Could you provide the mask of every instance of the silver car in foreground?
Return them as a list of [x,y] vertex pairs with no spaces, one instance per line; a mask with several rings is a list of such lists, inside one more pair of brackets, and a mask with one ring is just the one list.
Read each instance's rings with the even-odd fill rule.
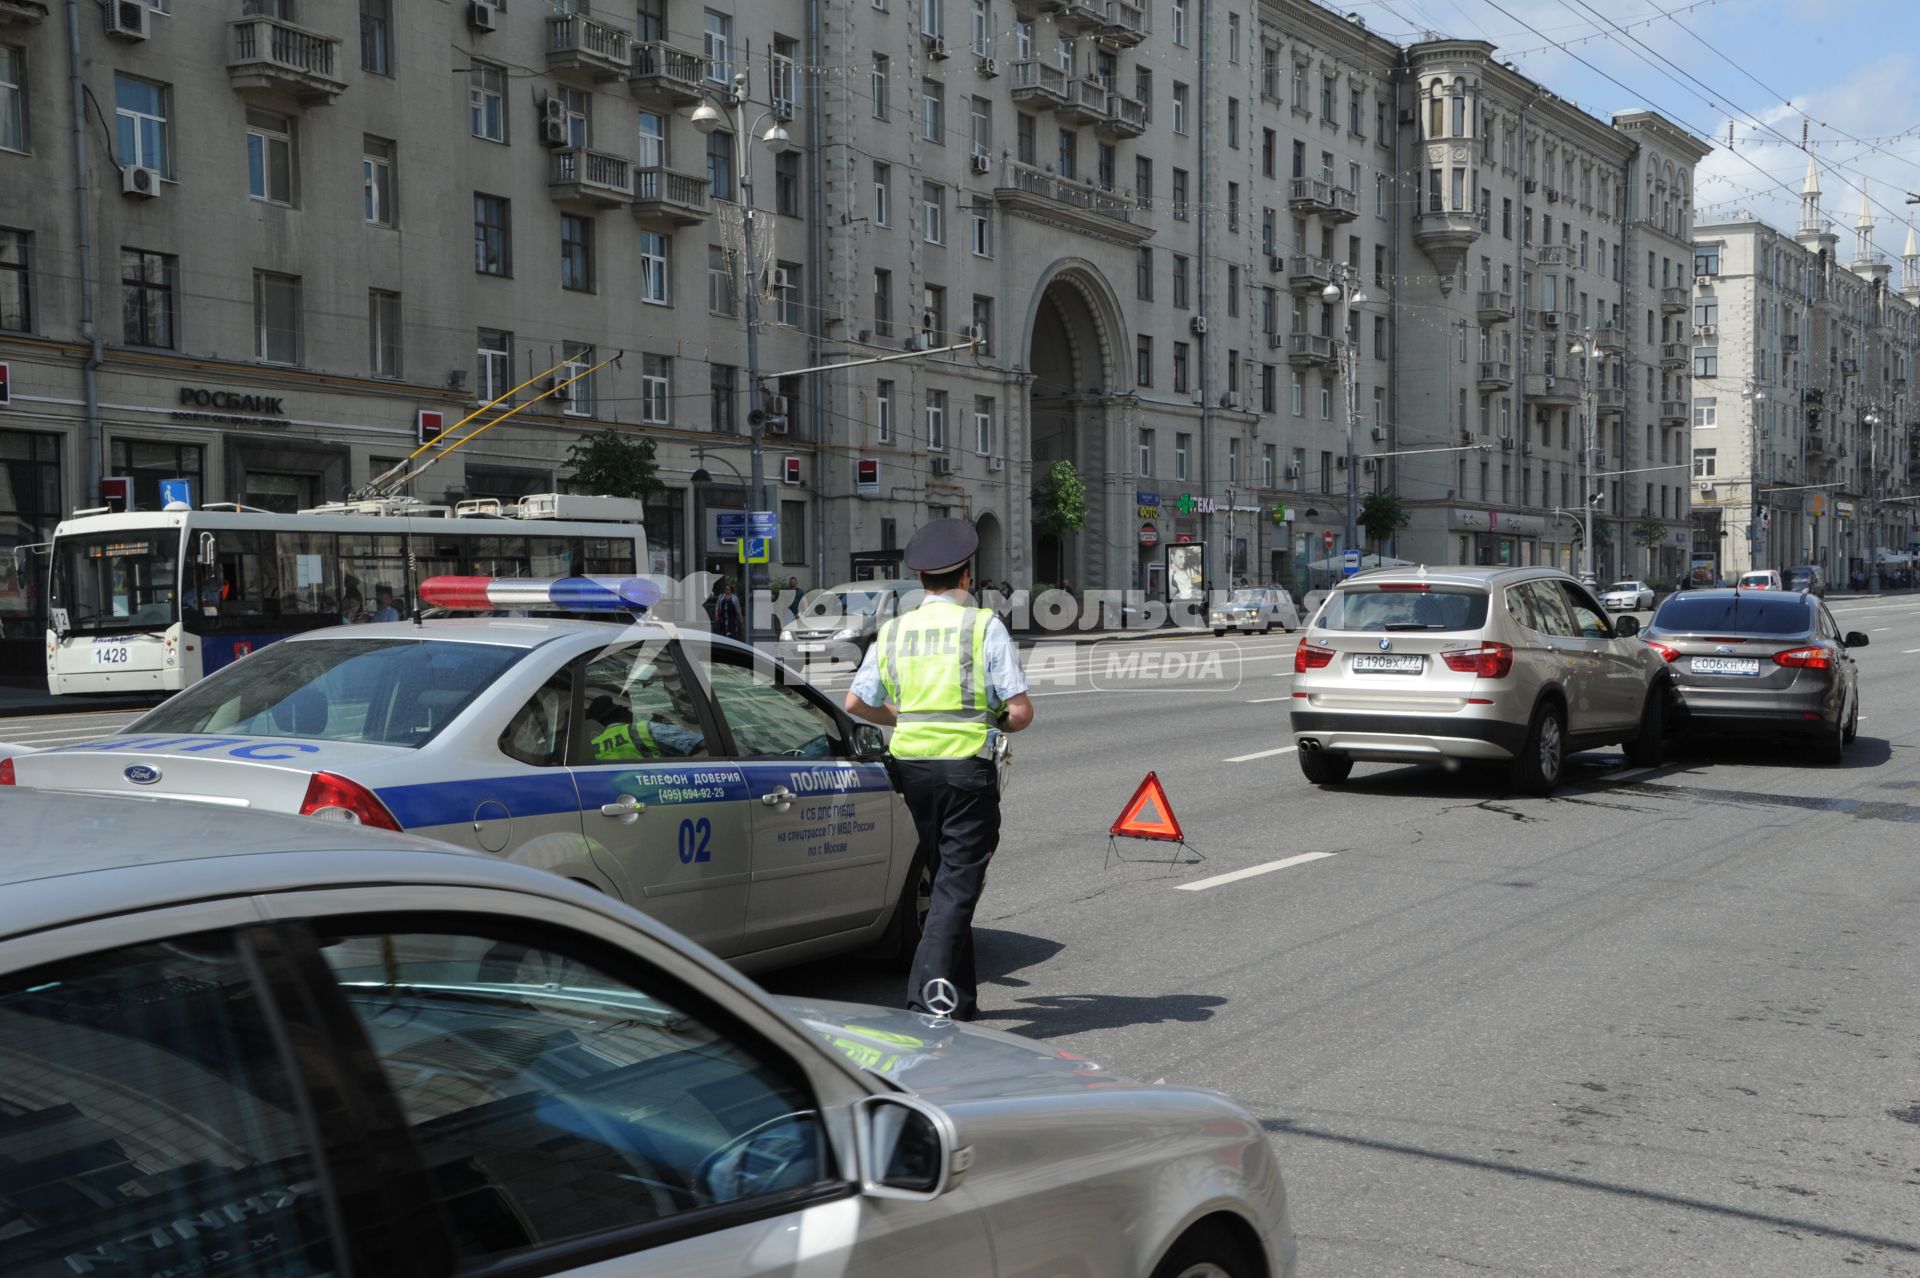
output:
[[1421,567],[1368,570],[1342,581],[1326,601],[1296,650],[1291,726],[1303,775],[1319,785],[1344,782],[1356,761],[1407,762],[1482,760],[1506,763],[1514,789],[1546,795],[1557,785],[1569,752],[1622,742],[1635,766],[1657,765],[1662,755],[1671,687],[1665,662],[1637,638],[1638,620],[1630,615],[1611,619],[1590,592],[1570,575],[1550,568]]
[[779,1002],[674,932],[580,884],[408,836],[166,800],[50,795],[15,788],[0,798],[9,841],[0,863],[0,1123],[7,1153],[0,1185],[0,1271],[10,1278],[217,1273],[242,1278],[471,1274],[877,1277],[1070,1273],[1116,1278],[1287,1278],[1295,1248],[1280,1173],[1262,1126],[1237,1103],[1209,1091],[1133,1083],[1046,1045],[940,1019],[854,1006]]

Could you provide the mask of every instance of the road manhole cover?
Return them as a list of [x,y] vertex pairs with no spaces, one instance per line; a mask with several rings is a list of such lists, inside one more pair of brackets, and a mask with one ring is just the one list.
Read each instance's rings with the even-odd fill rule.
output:
[[1890,1115],[1902,1121],[1915,1124],[1920,1124],[1920,1104],[1888,1111]]

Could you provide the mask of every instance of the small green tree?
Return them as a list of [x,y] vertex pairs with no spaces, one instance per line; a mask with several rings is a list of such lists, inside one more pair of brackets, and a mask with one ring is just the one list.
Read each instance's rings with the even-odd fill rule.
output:
[[569,447],[567,458],[574,482],[590,494],[647,501],[662,491],[663,486],[658,477],[655,442],[608,429],[582,436]]
[[1654,574],[1659,545],[1666,539],[1667,531],[1665,523],[1648,511],[1638,519],[1633,528],[1633,537],[1645,547],[1647,562],[1647,575],[1651,578]]
[[1368,537],[1376,555],[1382,553],[1385,543],[1394,533],[1408,525],[1409,518],[1399,497],[1391,489],[1367,493],[1362,500],[1356,522]]
[[1056,577],[1064,577],[1064,539],[1067,533],[1081,529],[1085,519],[1085,488],[1071,460],[1054,461],[1034,487],[1034,526],[1039,535],[1056,539]]

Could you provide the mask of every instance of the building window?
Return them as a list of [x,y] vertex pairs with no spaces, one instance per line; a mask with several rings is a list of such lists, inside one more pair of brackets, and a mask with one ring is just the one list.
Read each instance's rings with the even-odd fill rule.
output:
[[671,300],[669,268],[671,237],[659,232],[644,230],[640,233],[641,301],[652,304],[669,305]]
[[874,424],[876,433],[876,441],[880,444],[891,444],[893,440],[893,429],[894,381],[882,379],[876,383]]
[[565,360],[559,372],[559,380],[570,384],[555,396],[563,401],[562,414],[573,417],[594,417],[596,410],[596,397],[593,373],[589,371],[597,361],[593,345],[574,342],[564,342],[561,349]]
[[560,278],[563,289],[578,291],[592,291],[593,285],[591,250],[592,220],[586,216],[563,214],[561,218],[561,263]]
[[1717,399],[1713,397],[1695,397],[1692,406],[1692,424],[1695,429],[1708,429],[1717,427]]
[[975,452],[982,456],[991,456],[994,452],[995,431],[994,427],[995,411],[995,402],[992,397],[976,396],[974,402]]
[[1187,85],[1175,82],[1172,87],[1172,129],[1175,134],[1184,135],[1188,132],[1187,122],[1188,112],[1189,90]]
[[367,225],[390,226],[395,225],[394,180],[394,144],[387,140],[367,136],[363,141],[363,220]]
[[256,358],[269,363],[296,365],[301,362],[300,297],[301,282],[299,277],[259,271],[254,273],[254,324],[256,335]]
[[972,332],[970,336],[978,341],[974,354],[983,357],[990,356],[992,352],[993,303],[990,297],[975,294],[972,299]]
[[800,327],[802,323],[800,295],[801,291],[801,268],[797,263],[781,262],[774,268],[771,292],[775,310],[775,322],[792,327]]
[[922,81],[921,98],[921,134],[925,140],[937,143],[944,143],[944,88],[939,82],[929,79]]
[[375,377],[398,378],[401,374],[401,324],[400,295],[394,291],[369,290],[369,342],[370,368]]
[[731,256],[723,246],[709,245],[707,257],[710,312],[720,315],[734,316],[737,304]]
[[986,98],[975,96],[970,99],[969,116],[971,150],[974,155],[990,157],[993,144],[991,102]]
[[1693,462],[1693,477],[1697,479],[1710,479],[1716,476],[1717,449],[1695,449],[1692,454]]
[[940,37],[944,30],[944,17],[942,0],[921,0],[921,34],[931,37]]
[[[175,349],[177,259],[171,255],[123,247],[121,254],[124,323],[123,338],[126,345]],[[0,328],[5,328],[4,303],[0,303]],[[0,233],[0,244],[4,244],[4,233]]]
[[504,67],[475,61],[468,69],[470,131],[473,137],[500,143],[507,142],[506,71]]
[[23,48],[0,45],[0,150],[27,151],[28,139],[25,87],[25,54]]
[[1188,9],[1187,0],[1171,0],[1172,30],[1173,41],[1177,45],[1185,46],[1188,41]]
[[774,156],[775,209],[781,216],[800,217],[801,181],[801,154],[797,151],[787,151]]
[[476,358],[478,369],[478,396],[484,404],[501,399],[515,384],[513,373],[512,334],[504,331],[482,328],[477,331]]
[[640,110],[637,114],[638,147],[636,164],[639,169],[646,170],[664,168],[667,162],[667,127],[665,117],[658,113]]
[[1136,248],[1136,295],[1139,300],[1149,301],[1153,300],[1153,251],[1151,247],[1143,245]]
[[1188,175],[1186,170],[1176,168],[1172,170],[1171,185],[1171,194],[1174,218],[1178,221],[1187,221],[1189,214],[1188,189]]
[[891,165],[875,161],[872,166],[873,194],[873,220],[876,225],[884,227],[891,225]]
[[731,16],[707,9],[704,22],[704,51],[707,67],[706,79],[724,85],[731,85],[733,78],[731,59],[733,21]]
[[1718,245],[1701,245],[1696,247],[1694,257],[1694,275],[1699,276],[1715,276],[1719,275],[1720,249]]
[[893,302],[892,271],[877,267],[874,272],[872,301],[875,334],[882,339],[891,338],[893,331]]
[[1138,456],[1137,473],[1142,477],[1151,478],[1154,473],[1155,430],[1142,427],[1138,432]]
[[1172,303],[1176,309],[1189,309],[1189,257],[1175,253],[1172,257]]
[[169,116],[170,110],[170,90],[165,86],[123,75],[116,75],[117,158],[121,163],[156,169],[163,177],[172,178]]
[[360,56],[362,70],[384,76],[391,74],[391,0],[360,0]]
[[1178,394],[1187,394],[1191,391],[1190,372],[1190,343],[1176,341],[1173,346],[1173,391]]
[[969,242],[971,254],[984,258],[992,258],[991,222],[989,214],[979,212],[969,212]]
[[717,433],[733,434],[737,432],[735,379],[737,370],[735,366],[711,363],[709,373],[710,403],[710,428]]
[[923,210],[923,237],[927,243],[944,244],[945,207],[944,188],[937,183],[923,182],[922,196]]
[[734,199],[734,161],[733,138],[731,133],[717,131],[707,137],[706,164],[711,198],[730,201]]
[[1057,131],[1057,171],[1059,176],[1065,180],[1072,181],[1077,179],[1077,147],[1078,135],[1076,131],[1068,129],[1062,129]]
[[790,119],[796,114],[797,88],[796,66],[797,44],[792,38],[776,35],[773,40],[770,71],[770,93],[771,103],[776,113]]
[[32,263],[32,233],[22,230],[0,227],[0,331],[29,332],[33,327]]
[[1693,376],[1699,378],[1717,376],[1717,367],[1718,355],[1717,348],[1709,347],[1702,347],[1694,349],[1693,362]]
[[1153,360],[1153,338],[1147,335],[1136,335],[1136,384],[1141,387],[1150,387],[1154,384],[1152,378]]
[[886,56],[874,53],[870,76],[870,89],[871,109],[874,118],[884,120],[889,118],[890,74],[891,59]]
[[947,394],[944,390],[930,390],[927,394],[925,413],[927,446],[930,451],[946,451],[945,423]]
[[507,199],[477,193],[474,198],[475,268],[478,273],[500,276],[511,275],[510,238],[510,207]]
[[641,389],[642,389],[641,418],[644,424],[668,425],[672,419],[672,402],[671,387],[672,359],[668,356],[643,354]]
[[1191,434],[1178,431],[1175,435],[1174,454],[1175,472],[1173,478],[1180,480],[1189,479],[1189,457],[1191,446]]

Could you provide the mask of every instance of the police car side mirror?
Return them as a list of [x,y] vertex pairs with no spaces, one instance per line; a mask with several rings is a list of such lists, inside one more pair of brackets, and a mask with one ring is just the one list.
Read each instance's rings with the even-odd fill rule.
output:
[[859,723],[854,726],[851,740],[854,757],[859,761],[876,760],[884,757],[886,753],[886,743],[885,734],[878,725]]

